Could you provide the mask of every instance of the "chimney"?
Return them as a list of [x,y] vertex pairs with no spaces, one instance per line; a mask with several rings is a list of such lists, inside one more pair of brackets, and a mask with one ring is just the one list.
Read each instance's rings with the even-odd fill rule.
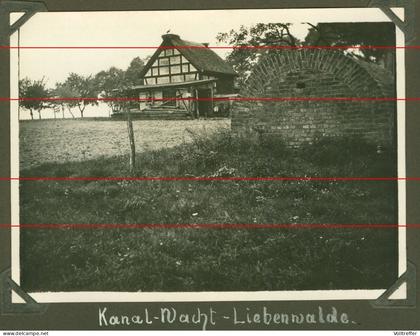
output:
[[164,40],[173,39],[175,38],[180,39],[180,36],[175,34],[164,34],[163,36],[162,34],[162,39]]

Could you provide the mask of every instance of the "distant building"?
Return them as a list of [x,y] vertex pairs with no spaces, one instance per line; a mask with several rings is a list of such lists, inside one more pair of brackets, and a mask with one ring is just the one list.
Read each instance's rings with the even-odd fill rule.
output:
[[[128,96],[141,98],[129,107],[133,117],[149,119],[176,119],[221,116],[228,114],[230,103],[225,100],[215,103],[214,98],[226,97],[235,93],[234,86],[234,79],[237,75],[234,69],[204,43],[199,43],[187,41],[174,34],[167,34],[162,36],[163,41],[145,66],[140,76],[142,85],[132,87],[127,91]],[[114,111],[113,116],[116,117],[120,116],[122,111]],[[178,98],[188,98],[183,100]],[[198,98],[195,102],[194,98]]]

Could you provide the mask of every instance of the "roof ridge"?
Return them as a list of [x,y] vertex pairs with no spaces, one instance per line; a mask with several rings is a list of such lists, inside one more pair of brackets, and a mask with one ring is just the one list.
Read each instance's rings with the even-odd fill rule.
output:
[[179,38],[180,41],[185,42],[192,46],[201,46],[206,47],[204,43],[201,43],[187,40]]

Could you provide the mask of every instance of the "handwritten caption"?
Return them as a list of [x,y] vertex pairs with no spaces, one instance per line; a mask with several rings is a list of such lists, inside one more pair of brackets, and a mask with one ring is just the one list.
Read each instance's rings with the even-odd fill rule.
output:
[[205,309],[196,308],[188,311],[181,311],[175,308],[167,306],[154,311],[146,308],[132,314],[119,314],[106,307],[99,307],[98,312],[98,327],[134,326],[169,325],[178,325],[195,327],[205,330],[215,327],[220,320],[224,320],[233,324],[233,326],[247,326],[249,327],[257,325],[262,326],[285,325],[302,325],[306,324],[315,325],[341,325],[356,324],[356,322],[352,321],[347,312],[340,312],[335,306],[325,307],[319,306],[312,311],[291,313],[275,311],[264,306],[257,308],[240,308],[232,307],[231,311],[220,313],[212,307]]

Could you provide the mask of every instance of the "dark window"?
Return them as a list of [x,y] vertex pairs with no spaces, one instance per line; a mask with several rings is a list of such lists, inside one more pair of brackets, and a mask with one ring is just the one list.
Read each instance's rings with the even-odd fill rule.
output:
[[176,100],[173,98],[176,98],[176,90],[172,89],[166,89],[164,90],[163,91],[163,97],[165,105],[170,106],[176,106]]

